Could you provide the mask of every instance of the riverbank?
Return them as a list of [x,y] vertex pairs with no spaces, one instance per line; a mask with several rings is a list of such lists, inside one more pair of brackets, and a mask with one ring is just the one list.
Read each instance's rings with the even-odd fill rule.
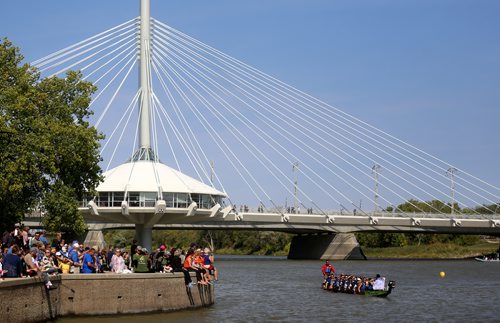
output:
[[372,248],[361,247],[368,259],[390,259],[394,258],[401,259],[463,259],[476,257],[481,255],[494,253],[500,245],[486,242],[482,242],[480,243],[468,246],[462,246],[450,243],[436,243],[428,245],[416,245],[400,247]]
[[[426,245],[415,245],[400,247],[371,248],[361,246],[361,248],[368,259],[463,259],[472,258],[487,254],[495,253],[499,245],[495,243],[482,242],[480,243],[467,246],[462,246],[451,243],[437,243]],[[288,247],[287,249],[270,254],[260,251],[251,253],[249,250],[222,248],[215,251],[219,255],[236,255],[240,256],[244,255],[267,256],[288,256]]]

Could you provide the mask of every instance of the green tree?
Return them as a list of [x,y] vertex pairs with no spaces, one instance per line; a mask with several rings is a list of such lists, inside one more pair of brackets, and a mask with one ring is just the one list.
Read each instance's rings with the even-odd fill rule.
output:
[[36,69],[27,64],[22,64],[23,58],[18,48],[5,38],[0,43],[0,144],[2,148],[0,152],[0,223],[1,230],[23,219],[24,215],[36,207],[45,206],[47,213],[43,223],[52,230],[63,230],[71,234],[80,234],[85,228],[81,214],[77,210],[77,201],[83,198],[86,191],[92,191],[101,179],[99,148],[99,140],[104,137],[93,127],[89,127],[88,118],[92,113],[89,106],[95,87],[90,83],[82,80],[80,72],[68,72],[65,78],[52,77],[42,79]]
[[[397,210],[401,212],[412,213],[422,213],[420,212],[429,213],[451,213],[451,205],[438,200],[434,200],[425,202],[411,199],[406,202],[397,206]],[[461,211],[459,206],[456,202],[453,209],[457,212]]]

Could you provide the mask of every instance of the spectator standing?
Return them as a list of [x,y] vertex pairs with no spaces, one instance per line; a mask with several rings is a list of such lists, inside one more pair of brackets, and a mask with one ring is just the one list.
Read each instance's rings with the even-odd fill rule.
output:
[[7,230],[5,230],[2,236],[2,245],[7,247],[10,246],[11,242],[11,233]]
[[139,247],[137,248],[138,252],[133,258],[135,264],[135,268],[134,272],[139,273],[145,273],[149,272],[149,261],[148,249],[144,248],[139,249]]
[[129,272],[131,271],[126,268],[125,261],[122,255],[122,253],[120,249],[116,249],[114,254],[111,259],[111,271],[117,273],[131,273]]
[[62,237],[61,233],[57,232],[55,237],[52,241],[51,247],[56,249],[56,252],[61,250],[61,243]]
[[17,245],[13,245],[12,248],[12,253],[9,253],[4,256],[3,265],[3,270],[6,271],[5,277],[9,278],[22,277],[23,277],[23,271],[21,258],[19,256],[19,249]]
[[181,249],[177,249],[173,248],[171,252],[171,256],[170,263],[172,268],[174,272],[182,272],[183,264],[181,257],[182,251]]
[[71,260],[72,264],[72,270],[70,270],[70,272],[75,273],[79,273],[82,265],[81,264],[78,251],[80,246],[77,241],[76,243],[73,243],[72,248],[69,252],[68,254],[68,258]]
[[23,249],[27,249],[29,246],[29,227],[24,225],[22,233],[23,241],[22,247]]
[[96,249],[92,248],[84,255],[83,259],[83,263],[81,273],[85,274],[96,273],[97,271],[98,266],[97,261],[95,255]]
[[45,247],[49,245],[50,244],[46,236],[44,235],[46,235],[46,231],[44,230],[40,232],[39,240],[42,242]]
[[155,260],[154,265],[155,263],[155,271],[157,272],[161,272],[164,270],[164,266],[170,265],[169,256],[170,255],[166,253],[166,247],[165,245],[161,245],[159,249],[161,249],[156,253]]

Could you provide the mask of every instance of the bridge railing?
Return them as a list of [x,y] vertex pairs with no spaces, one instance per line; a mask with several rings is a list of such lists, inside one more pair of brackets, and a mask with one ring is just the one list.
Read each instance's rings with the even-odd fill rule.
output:
[[478,214],[460,213],[448,214],[444,213],[412,212],[405,212],[395,211],[391,212],[381,211],[376,212],[359,210],[351,211],[331,209],[326,209],[320,210],[312,208],[313,209],[302,209],[294,210],[293,208],[287,207],[267,209],[256,207],[247,207],[243,206],[235,209],[238,213],[266,213],[281,214],[320,215],[329,215],[336,216],[340,215],[351,216],[391,217],[416,218],[441,218],[446,219],[450,218],[463,219],[500,219],[500,214]]

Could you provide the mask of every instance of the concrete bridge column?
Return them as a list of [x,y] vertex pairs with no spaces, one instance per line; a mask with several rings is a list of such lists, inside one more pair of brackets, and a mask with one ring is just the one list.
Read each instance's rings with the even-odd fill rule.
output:
[[135,232],[136,232],[135,236],[141,246],[148,249],[149,252],[151,252],[152,242],[152,231],[153,227],[151,226],[147,226],[143,224],[135,224]]
[[103,235],[102,231],[100,230],[89,230],[86,234],[83,244],[84,244],[84,246],[94,247],[96,246],[102,250],[106,245]]
[[290,250],[288,255],[288,259],[320,259],[324,260],[328,259],[333,260],[367,260],[361,249],[359,244],[356,239],[355,235],[351,233],[339,233],[337,234],[319,234],[297,235],[293,237],[291,244]]

